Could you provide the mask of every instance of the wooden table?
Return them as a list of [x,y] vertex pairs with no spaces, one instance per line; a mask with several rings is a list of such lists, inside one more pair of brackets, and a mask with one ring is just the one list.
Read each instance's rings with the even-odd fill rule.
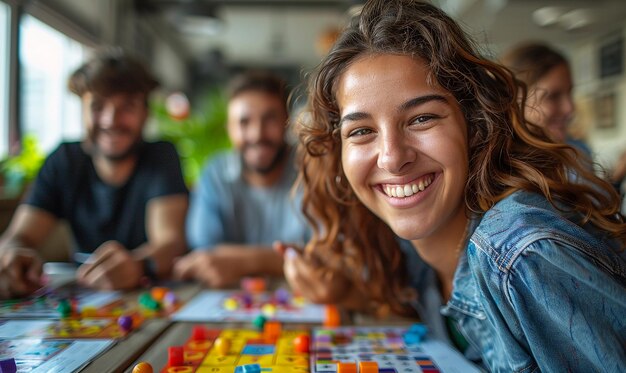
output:
[[[122,372],[159,338],[172,324],[168,317],[162,318],[154,318],[146,320],[139,328],[131,333],[125,338],[119,341],[110,349],[93,361],[80,372],[89,373],[105,373]],[[177,295],[180,303],[185,303],[201,290],[200,286],[196,284],[187,283],[185,284],[178,284],[169,288]],[[124,294],[123,300],[131,305],[137,301],[139,294],[146,290],[135,290]]]

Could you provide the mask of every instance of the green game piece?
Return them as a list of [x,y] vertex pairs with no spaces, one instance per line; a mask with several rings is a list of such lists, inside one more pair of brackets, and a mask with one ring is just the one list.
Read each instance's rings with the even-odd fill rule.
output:
[[61,315],[61,317],[65,318],[71,316],[72,312],[72,307],[70,301],[66,299],[61,299],[58,304],[57,309]]
[[161,309],[161,304],[152,297],[150,293],[144,292],[139,295],[138,303],[143,307],[150,310],[157,311]]
[[264,327],[265,323],[267,319],[264,315],[260,314],[258,316],[253,319],[252,323],[257,329],[262,330]]

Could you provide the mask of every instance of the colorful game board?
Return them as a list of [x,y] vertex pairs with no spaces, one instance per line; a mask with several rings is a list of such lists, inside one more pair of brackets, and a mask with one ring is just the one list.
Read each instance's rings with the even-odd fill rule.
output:
[[[87,339],[91,338],[106,339],[118,339],[126,336],[128,332],[123,330],[118,324],[116,319],[112,318],[84,318],[82,319],[44,320],[4,320],[0,321],[0,339],[38,338],[47,339]],[[132,323],[138,326],[138,320]]]
[[[333,373],[338,371],[338,363],[354,363],[358,366],[366,361],[367,371],[373,373],[379,372],[394,373],[434,373],[441,372],[466,373],[481,372],[459,353],[444,343],[426,338],[421,341],[407,345],[405,335],[409,329],[405,327],[342,327],[330,329],[314,329],[313,334],[313,341],[311,349],[311,368],[313,373]],[[363,372],[364,368],[360,368],[359,371]]]
[[[168,316],[179,308],[180,304],[175,298],[174,293],[163,287],[155,287],[139,295],[138,301],[129,301],[122,299],[122,293],[115,291],[97,291],[74,286],[68,286],[48,291],[41,291],[29,298],[0,301],[0,319],[42,319],[81,318],[116,318],[123,315],[132,316],[137,327],[146,318]],[[64,316],[58,307],[61,301],[71,303],[71,312]]]
[[251,321],[261,313],[269,319],[287,323],[322,323],[324,319],[324,306],[309,303],[303,297],[294,297],[292,293],[284,289],[280,289],[274,292],[221,291],[205,291],[200,293],[185,306],[171,316],[174,321],[207,322],[234,321]]
[[113,341],[107,340],[93,340],[85,341],[57,340],[21,339],[19,340],[0,340],[0,360],[11,358],[15,359],[18,373],[28,372],[33,373],[47,373],[51,372],[62,373],[68,373],[77,371],[112,346]]
[[115,291],[109,292],[105,291],[101,292],[82,288],[66,287],[48,291],[41,291],[29,298],[0,301],[0,318],[9,318],[13,319],[20,318],[57,319],[61,317],[57,307],[61,299],[72,299],[76,304],[79,309],[90,307],[97,309],[101,309],[114,303],[120,300],[121,294]]
[[[272,338],[268,338],[264,332],[240,329],[232,329],[218,330],[195,327],[191,337],[184,346],[172,347],[178,349],[181,355],[178,363],[170,364],[162,369],[161,373],[233,373],[238,365],[259,364],[263,370],[267,370],[276,373],[308,373],[309,359],[309,354],[296,352],[293,342],[296,337],[302,335],[309,335],[307,331],[301,330],[281,330]],[[228,348],[221,351],[216,342],[218,338],[229,344]],[[172,355],[170,350],[170,361]]]

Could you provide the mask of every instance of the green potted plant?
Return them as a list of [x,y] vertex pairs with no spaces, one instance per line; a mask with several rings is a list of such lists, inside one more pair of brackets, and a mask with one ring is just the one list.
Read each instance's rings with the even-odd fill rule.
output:
[[45,154],[40,148],[36,137],[32,135],[26,135],[22,137],[21,147],[21,151],[18,155],[5,157],[0,163],[0,172],[2,176],[2,197],[11,199],[20,197],[28,184],[36,177],[45,159]]
[[171,103],[171,96],[166,100],[154,102],[151,106],[159,138],[173,143],[177,149],[181,159],[182,168],[187,185],[191,187],[195,184],[201,173],[203,165],[208,158],[217,151],[232,147],[226,130],[227,110],[227,99],[221,90],[212,90],[201,101],[200,109],[190,113],[188,106],[186,111],[183,103],[179,103],[181,109],[173,109]]

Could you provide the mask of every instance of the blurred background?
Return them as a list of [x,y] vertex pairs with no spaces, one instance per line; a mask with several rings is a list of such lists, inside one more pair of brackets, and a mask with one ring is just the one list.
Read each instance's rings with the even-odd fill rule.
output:
[[[0,0],[0,139],[1,179],[5,196],[19,195],[22,185],[34,176],[43,158],[62,140],[79,140],[83,133],[79,100],[66,90],[67,76],[99,46],[119,45],[133,52],[146,61],[161,81],[162,87],[152,103],[151,136],[174,141],[182,155],[187,181],[192,184],[197,170],[211,151],[228,146],[223,127],[225,119],[223,85],[236,72],[251,68],[271,69],[287,78],[292,88],[297,88],[331,46],[337,34],[359,8],[361,1],[349,0],[44,0],[38,1]],[[546,41],[567,55],[572,63],[577,111],[574,135],[587,141],[599,163],[611,167],[626,146],[626,76],[624,72],[624,37],[626,33],[626,0],[431,0],[460,22],[479,43],[487,56],[496,58],[509,47],[523,40]],[[302,104],[303,99],[294,103],[296,107]],[[187,111],[185,98],[191,106]]]

